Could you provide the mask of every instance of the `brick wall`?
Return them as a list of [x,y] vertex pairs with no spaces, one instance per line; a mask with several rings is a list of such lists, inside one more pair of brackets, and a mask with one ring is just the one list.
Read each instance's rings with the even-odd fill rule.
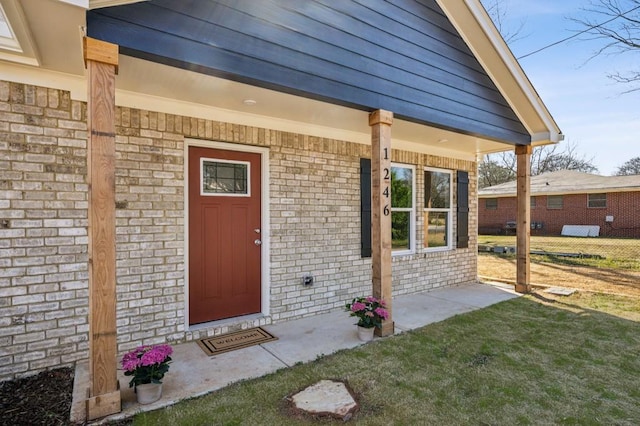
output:
[[[371,156],[369,146],[219,122],[119,107],[116,112],[116,210],[118,337],[120,353],[140,344],[187,341],[240,328],[287,320],[343,307],[354,296],[370,293],[371,260],[360,258],[360,221],[359,158]],[[88,356],[87,200],[86,169],[86,105],[71,99],[68,92],[0,81],[0,231],[0,381],[29,374],[48,368],[71,364]],[[270,166],[270,288],[271,316],[188,330],[185,324],[184,227],[184,159],[185,137],[268,147]],[[476,237],[472,231],[468,249],[413,254],[393,258],[394,294],[401,294],[476,280]],[[417,193],[417,241],[423,241],[422,221],[423,166],[469,170],[470,174],[470,230],[476,229],[476,163],[394,150],[392,161],[416,165]],[[302,287],[301,276],[309,271],[317,279],[312,287]]]
[[[543,229],[532,231],[532,235],[560,235],[563,225],[600,225],[600,235],[613,237],[640,238],[640,222],[638,214],[640,210],[640,191],[632,192],[616,192],[607,194],[606,207],[602,208],[587,208],[587,194],[569,194],[563,196],[563,209],[547,209],[547,196],[535,196],[535,207],[531,207],[531,222],[543,222]],[[494,233],[503,228],[506,221],[516,221],[516,197],[511,197],[498,198],[498,205],[496,210],[486,210],[485,205],[485,198],[479,199],[478,220],[480,233]],[[611,224],[605,221],[606,216],[613,216],[614,220]]]
[[86,167],[86,111],[83,104],[71,100],[68,92],[5,82],[0,83],[0,226],[0,380],[60,365],[66,365],[87,356],[87,187],[85,183]]
[[[371,292],[371,260],[361,258],[360,235],[360,214],[359,161],[361,157],[370,157],[370,146],[325,140],[301,135],[284,134],[271,141],[271,168],[270,187],[272,200],[271,215],[272,316],[275,321],[302,316],[341,307],[353,297]],[[393,257],[393,280],[394,294],[403,294],[476,280],[477,274],[476,251],[477,235],[470,235],[470,248],[436,253],[423,253],[418,243],[417,254]],[[470,203],[469,230],[477,229],[475,169],[474,163],[414,153],[392,151],[392,162],[416,165],[417,241],[423,241],[422,213],[424,184],[422,168],[428,166],[449,169],[464,169],[470,171]],[[313,287],[306,288],[300,285],[302,275],[308,271],[317,279]],[[455,212],[452,218],[455,226]]]
[[151,344],[184,340],[184,143],[185,119],[126,108],[116,108],[116,255],[117,299],[117,323],[119,350],[124,351],[142,344]]

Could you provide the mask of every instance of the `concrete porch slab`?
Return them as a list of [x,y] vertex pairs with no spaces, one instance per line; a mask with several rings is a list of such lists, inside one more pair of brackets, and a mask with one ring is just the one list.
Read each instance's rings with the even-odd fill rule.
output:
[[470,284],[454,287],[450,287],[417,294],[405,295],[394,298],[393,315],[397,332],[406,331],[444,320],[455,315],[461,314],[518,296],[514,290],[509,288],[483,284]]
[[[133,388],[129,387],[130,377],[126,377],[121,369],[117,372],[120,385],[122,412],[107,418],[112,420],[129,417],[140,411],[148,411],[175,404],[179,401],[209,393],[222,388],[234,382],[262,376],[288,366],[258,346],[254,346],[214,356],[207,356],[195,341],[173,346],[174,351],[169,371],[163,380],[162,399],[147,405],[138,405]],[[87,362],[76,366],[76,376],[74,382],[74,400],[71,411],[71,422],[82,422],[86,417],[86,408],[84,402],[84,396],[89,385],[89,367]]]
[[264,326],[263,328],[278,337],[279,340],[263,344],[263,348],[287,365],[291,366],[298,362],[306,362],[314,360],[320,356],[330,354],[342,349],[352,348],[364,344],[357,337],[356,324],[358,320],[354,317],[350,317],[346,310],[339,310],[327,313],[274,325]]
[[474,307],[458,302],[432,296],[427,293],[423,293],[404,298],[404,297],[394,300],[393,313],[394,323],[395,321],[396,332],[402,332],[422,327],[429,324],[442,321],[452,316],[471,311],[475,309]]
[[473,308],[483,308],[499,302],[511,299],[518,296],[512,286],[481,284],[468,284],[459,286],[444,288],[421,294],[426,294],[435,298],[446,300],[466,305]]
[[[343,349],[348,349],[365,344],[357,338],[356,319],[342,308],[328,313],[263,327],[276,336],[278,340],[210,357],[205,354],[195,341],[174,346],[173,363],[163,382],[163,394],[160,400],[147,406],[137,404],[133,390],[128,387],[129,378],[120,371],[119,378],[122,400],[122,412],[105,418],[101,421],[115,420],[132,416],[137,412],[153,410],[172,405],[181,400],[209,393],[241,380],[259,377],[301,362],[308,362]],[[438,289],[423,293],[397,296],[393,301],[393,315],[397,333],[425,326],[431,323],[441,321],[452,316],[488,306],[518,296],[513,290],[506,287],[483,284],[472,284]],[[72,410],[72,421],[83,422],[86,417],[85,400],[89,382],[88,363],[77,363]]]

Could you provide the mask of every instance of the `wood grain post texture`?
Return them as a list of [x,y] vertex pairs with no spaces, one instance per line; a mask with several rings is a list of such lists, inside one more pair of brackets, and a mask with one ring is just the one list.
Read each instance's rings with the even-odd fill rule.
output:
[[530,280],[530,160],[532,152],[532,146],[516,146],[517,166],[517,223],[516,227],[517,243],[517,273],[515,290],[520,293],[527,293],[531,291]]
[[384,321],[380,330],[376,328],[375,333],[379,336],[386,336],[394,334],[394,324],[392,314],[392,258],[391,235],[391,126],[393,119],[393,112],[377,110],[370,114],[369,121],[372,131],[371,187],[372,201],[372,274],[373,297],[384,299],[387,304],[389,315],[388,320]]
[[85,37],[83,41],[84,56],[88,79],[88,101],[87,108],[88,122],[87,177],[89,192],[88,217],[89,292],[89,339],[90,387],[87,402],[87,419],[92,420],[121,411],[121,399],[117,376],[116,306],[115,193],[115,76],[118,64],[118,46],[113,44]]

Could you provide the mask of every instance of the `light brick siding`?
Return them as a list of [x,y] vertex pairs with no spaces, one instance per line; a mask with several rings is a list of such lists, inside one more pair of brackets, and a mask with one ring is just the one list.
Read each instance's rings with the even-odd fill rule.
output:
[[[369,146],[219,122],[119,107],[116,112],[116,170],[117,316],[119,353],[141,344],[188,341],[242,327],[262,325],[340,308],[352,297],[371,293],[371,261],[360,256],[360,205],[359,158],[371,156]],[[86,104],[71,100],[68,92],[0,81],[0,365],[0,381],[30,374],[49,368],[71,364],[88,356],[87,197],[86,172]],[[215,328],[200,326],[188,331],[185,325],[184,168],[185,137],[269,148],[270,238],[270,317],[225,322]],[[424,253],[419,246],[416,254],[393,258],[394,294],[405,294],[432,288],[475,281],[477,238],[472,230],[468,249]],[[422,241],[423,166],[470,171],[470,201],[469,230],[477,228],[476,163],[394,150],[392,161],[416,165],[417,193],[417,242]],[[300,277],[309,271],[316,279],[312,287],[303,287]]]
[[[640,210],[640,191],[632,192],[611,192],[606,194],[606,207],[600,208],[587,208],[588,194],[568,194],[563,196],[563,209],[547,209],[547,196],[535,196],[535,207],[531,207],[531,221],[544,223],[541,229],[532,230],[531,235],[561,235],[563,225],[600,225],[600,235],[611,237],[640,238],[640,222],[637,217]],[[488,211],[485,207],[485,198],[479,198],[479,232],[491,234],[502,232],[506,221],[516,221],[516,197],[502,197],[498,199],[497,209]],[[611,224],[606,222],[606,216],[613,216],[614,220]]]
[[6,379],[73,362],[87,356],[87,241],[86,128],[86,111],[83,104],[71,100],[68,92],[4,82],[0,82],[0,204],[0,302],[0,379]]

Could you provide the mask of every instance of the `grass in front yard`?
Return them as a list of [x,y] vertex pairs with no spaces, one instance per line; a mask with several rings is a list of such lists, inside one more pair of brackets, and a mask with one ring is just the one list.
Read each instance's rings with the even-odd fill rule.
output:
[[554,298],[541,294],[518,298],[400,335],[378,340],[370,344],[321,358],[313,362],[285,369],[265,377],[236,384],[207,396],[183,402],[167,409],[136,415],[134,425],[291,425],[319,423],[290,417],[285,408],[284,397],[322,379],[346,379],[359,398],[362,407],[350,422],[357,425],[420,424],[501,424],[601,424],[640,425],[638,373],[640,369],[640,299],[590,294],[577,294],[567,298]]

